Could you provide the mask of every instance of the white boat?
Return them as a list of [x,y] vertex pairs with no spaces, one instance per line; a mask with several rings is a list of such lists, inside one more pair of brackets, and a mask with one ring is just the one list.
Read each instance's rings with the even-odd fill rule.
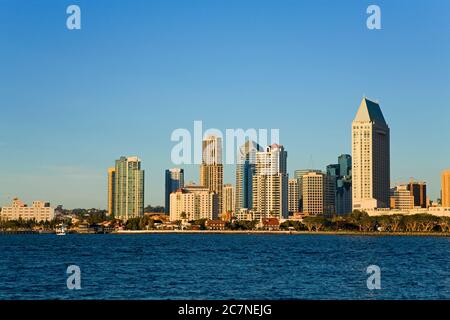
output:
[[60,227],[56,229],[56,235],[60,236],[65,235],[66,235],[66,230],[64,224],[60,224],[62,225]]

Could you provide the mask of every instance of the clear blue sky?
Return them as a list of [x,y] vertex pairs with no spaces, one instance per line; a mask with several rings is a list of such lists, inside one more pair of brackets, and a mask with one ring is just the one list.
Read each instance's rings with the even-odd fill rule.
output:
[[[194,120],[202,120],[206,128],[280,128],[280,139],[288,152],[289,171],[312,166],[322,168],[335,161],[339,154],[351,152],[350,126],[363,94],[378,100],[391,129],[391,173],[393,182],[414,178],[428,181],[431,198],[437,198],[440,188],[440,171],[450,167],[450,2],[441,0],[427,1],[335,1],[265,0],[53,1],[0,0],[0,111],[0,205],[6,205],[14,195],[29,201],[40,199],[68,207],[106,207],[106,171],[120,155],[139,155],[146,171],[146,204],[163,204],[164,169],[172,167],[170,133],[177,128],[192,128]],[[66,28],[66,7],[71,4],[80,5],[82,12],[82,30],[70,31]],[[382,11],[382,30],[375,31],[366,29],[366,9],[369,4],[378,4]],[[186,180],[198,180],[198,166],[185,166]],[[225,182],[234,182],[234,168],[226,166]]]

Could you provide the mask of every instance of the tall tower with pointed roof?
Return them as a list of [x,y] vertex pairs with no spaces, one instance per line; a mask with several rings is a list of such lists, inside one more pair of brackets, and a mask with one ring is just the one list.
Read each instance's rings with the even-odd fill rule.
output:
[[389,207],[390,179],[390,130],[385,120],[381,110],[379,104],[364,97],[352,123],[352,194],[353,210],[359,210]]

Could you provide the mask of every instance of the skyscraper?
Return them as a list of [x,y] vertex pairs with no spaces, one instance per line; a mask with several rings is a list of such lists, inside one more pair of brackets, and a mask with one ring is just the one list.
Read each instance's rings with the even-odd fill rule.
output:
[[389,207],[390,191],[390,131],[378,103],[363,98],[358,111],[352,123],[352,185],[353,209],[365,210],[363,209],[385,208]]
[[299,202],[300,198],[299,191],[299,186],[298,179],[293,178],[295,179],[289,179],[288,182],[288,209],[289,213],[295,213],[299,211]]
[[343,154],[338,157],[338,162],[339,166],[340,176],[346,177],[347,176],[351,176],[352,164],[352,160],[351,155],[345,154]]
[[108,196],[107,213],[110,217],[114,214],[114,210],[115,190],[115,168],[113,167],[108,169]]
[[223,188],[223,213],[233,213],[235,208],[235,200],[234,189],[232,185],[233,184],[225,184]]
[[300,170],[295,170],[294,174],[296,179],[298,180],[299,196],[299,212],[303,212],[303,191],[302,193],[303,187],[303,179],[302,181],[303,176],[311,172],[321,173],[321,170],[315,169],[298,169]]
[[141,168],[141,160],[137,157],[122,157],[118,160],[116,160],[115,172],[114,205],[114,217],[119,219],[126,220],[130,218],[143,216],[144,206],[144,172]]
[[219,212],[222,212],[223,204],[222,206],[223,200],[222,194],[223,190],[223,175],[222,152],[222,140],[220,137],[212,136],[208,136],[203,140],[202,147],[202,163],[200,167],[200,184],[205,187],[206,187],[212,192],[217,193],[218,197],[218,204]]
[[237,157],[236,174],[236,189],[235,196],[236,200],[235,209],[238,210],[243,208],[252,209],[252,179],[255,172],[256,152],[263,151],[263,148],[254,141],[248,140],[239,148],[239,153]]
[[326,167],[326,172],[329,176],[336,177],[336,178],[340,176],[340,165],[338,164],[331,164]]
[[447,170],[442,172],[442,182],[441,186],[442,200],[441,198],[442,203],[442,207],[450,207],[450,170]]
[[327,175],[334,181],[335,187],[335,192],[334,203],[335,213],[339,215],[347,214],[352,211],[352,193],[351,186],[352,182],[351,177],[351,167],[352,165],[351,156],[347,154],[343,154],[338,157],[338,163],[327,166]]
[[312,215],[329,215],[334,214],[335,181],[334,181],[333,177],[324,173],[312,172],[302,175],[302,181],[303,185],[302,189],[303,203],[303,212]]
[[336,188],[335,209],[337,215],[343,215],[348,214],[352,212],[352,183],[351,176],[342,176],[337,181]]
[[178,168],[174,168],[172,169],[167,169],[165,172],[165,213],[168,214],[170,213],[170,194],[180,188],[184,188],[184,169]]
[[260,151],[256,153],[256,159],[255,174],[253,177],[253,209],[260,218],[275,217],[280,218],[288,218],[288,186],[287,163],[287,153],[282,145],[273,144],[265,149],[265,151]]

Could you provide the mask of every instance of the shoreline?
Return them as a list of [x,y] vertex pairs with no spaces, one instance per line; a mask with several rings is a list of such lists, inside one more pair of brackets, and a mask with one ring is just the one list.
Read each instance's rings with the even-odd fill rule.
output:
[[249,230],[125,230],[112,232],[110,234],[132,235],[141,234],[223,234],[232,235],[237,234],[260,235],[320,235],[365,236],[423,236],[446,237],[450,237],[450,233],[436,232],[380,232],[376,231],[370,232],[346,231],[271,231]]
[[[274,230],[270,231],[266,230],[122,230],[105,233],[86,233],[68,232],[67,235],[94,235],[98,234],[111,235],[133,235],[156,234],[182,234],[186,235],[201,234],[210,235],[214,234],[233,235],[299,235],[317,235],[340,236],[409,236],[432,237],[450,237],[450,233],[438,232],[385,232],[373,231],[369,232],[349,231],[296,231]],[[28,234],[39,235],[50,234],[55,235],[55,232],[16,231],[0,231],[0,235],[23,235]]]

